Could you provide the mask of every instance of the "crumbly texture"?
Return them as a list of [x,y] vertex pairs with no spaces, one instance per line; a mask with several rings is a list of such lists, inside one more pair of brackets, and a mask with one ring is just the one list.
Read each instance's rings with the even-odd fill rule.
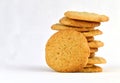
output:
[[66,30],[66,29],[79,31],[81,32],[86,31],[90,31],[94,29],[94,27],[78,27],[66,26],[58,23],[53,25],[52,24],[51,29],[56,30]]
[[99,35],[103,34],[101,33],[103,32],[97,29],[94,29],[96,30],[92,30],[87,32],[82,32],[84,36],[89,37]]
[[54,70],[60,72],[76,72],[80,70],[87,64],[89,55],[90,55],[90,51],[87,41],[85,37],[82,33],[72,30],[62,30],[58,32],[57,32],[53,35],[51,36],[46,45],[46,50],[45,48],[46,54],[46,61],[49,67],[50,67]]
[[86,37],[88,42],[93,41],[94,41],[94,37],[90,36],[92,37]]
[[88,58],[88,63],[86,64],[105,64],[106,62],[106,60],[102,57],[94,56],[96,57]]
[[109,20],[108,16],[96,14],[96,13],[82,12],[72,11],[68,11],[64,13],[65,16],[71,19],[82,20],[86,21],[99,22],[105,22]]
[[68,17],[64,17],[62,18],[61,18],[59,22],[64,25],[78,27],[96,27],[100,25],[100,22],[91,22],[79,20],[75,20],[67,18]]
[[98,40],[93,40],[95,41],[88,42],[89,47],[92,48],[97,48],[105,46],[104,45],[104,43],[103,42]]
[[90,53],[94,53],[98,51],[98,48],[90,48]]
[[91,53],[90,52],[89,58],[95,57],[95,52]]
[[93,67],[83,67],[85,68],[79,71],[81,72],[88,73],[101,72],[102,72],[102,68],[98,66],[94,65]]

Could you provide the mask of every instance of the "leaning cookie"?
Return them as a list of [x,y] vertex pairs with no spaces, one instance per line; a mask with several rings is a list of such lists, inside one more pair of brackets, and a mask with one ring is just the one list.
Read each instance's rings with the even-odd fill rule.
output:
[[71,19],[82,20],[86,21],[99,22],[105,22],[109,20],[108,16],[96,14],[96,13],[82,12],[72,11],[68,11],[64,13],[65,16]]
[[46,54],[46,61],[49,67],[50,67],[54,70],[60,72],[77,72],[81,69],[87,64],[89,55],[90,55],[90,51],[87,41],[85,37],[82,33],[72,30],[60,30],[60,31],[54,34],[48,41],[46,45],[46,50],[45,48]]
[[100,25],[100,22],[90,22],[86,21],[76,20],[70,19],[66,17],[62,17],[64,18],[61,18],[59,22],[64,25],[78,27],[96,27]]

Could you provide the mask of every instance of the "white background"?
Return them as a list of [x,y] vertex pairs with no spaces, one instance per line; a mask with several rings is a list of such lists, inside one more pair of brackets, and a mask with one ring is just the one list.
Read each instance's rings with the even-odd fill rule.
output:
[[[119,83],[120,81],[119,76],[120,78],[120,47],[120,36],[120,25],[119,21],[120,15],[120,10],[119,6],[120,4],[119,0],[0,0],[0,83],[37,83],[43,82],[58,83],[66,82],[71,83],[78,83],[82,82],[83,83],[90,82],[95,83],[108,82],[108,83],[112,82]],[[51,30],[50,28],[52,24],[57,23],[60,18],[63,17],[64,12],[68,10],[85,11],[89,12],[93,12],[101,14],[104,14],[110,17],[110,21],[108,22],[102,23],[98,28],[105,34],[98,36],[96,36],[96,39],[98,39],[104,42],[105,46],[99,49],[100,50],[96,53],[96,57],[97,55],[106,58],[108,64],[100,65],[105,70],[101,73],[60,73],[52,71],[46,64],[45,59],[45,45],[48,39],[55,31]]]

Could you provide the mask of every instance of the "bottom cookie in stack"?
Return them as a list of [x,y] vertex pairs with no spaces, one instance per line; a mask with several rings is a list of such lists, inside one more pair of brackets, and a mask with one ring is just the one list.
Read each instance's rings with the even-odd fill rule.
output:
[[81,70],[79,71],[82,72],[87,73],[98,72],[102,72],[102,68],[98,66],[94,65],[90,66],[92,67],[85,67]]
[[94,65],[97,64],[105,64],[106,62],[106,60],[104,58],[95,56],[96,57],[88,58],[88,62],[86,66],[82,69],[81,68],[80,72],[87,72],[85,73],[90,72],[102,72],[102,68],[99,66]]

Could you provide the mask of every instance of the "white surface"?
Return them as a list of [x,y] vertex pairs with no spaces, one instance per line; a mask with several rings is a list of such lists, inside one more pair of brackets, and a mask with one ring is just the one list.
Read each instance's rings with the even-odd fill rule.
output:
[[[83,82],[81,83],[90,82],[95,83],[108,82],[108,83],[112,82],[119,83],[120,81],[119,76],[120,78],[120,62],[119,58],[120,58],[119,52],[120,40],[119,34],[120,26],[119,21],[120,15],[119,0],[91,0],[93,1],[87,0],[34,0],[0,0],[0,83],[27,83],[25,82],[34,83],[46,82],[55,83],[60,83],[64,82],[73,83],[78,83]],[[45,45],[48,39],[55,31],[52,31],[50,28],[51,25],[58,22],[58,20],[62,17],[64,12],[68,10],[72,10],[83,11],[94,12],[107,15],[110,17],[110,21],[105,23],[102,23],[100,27],[97,27],[104,32],[104,35],[96,36],[96,40],[97,38],[105,43],[105,46],[99,50],[96,55],[101,56],[107,59],[107,64],[103,65],[101,65],[105,71],[101,73],[60,73],[54,72],[46,65],[45,60]]]

